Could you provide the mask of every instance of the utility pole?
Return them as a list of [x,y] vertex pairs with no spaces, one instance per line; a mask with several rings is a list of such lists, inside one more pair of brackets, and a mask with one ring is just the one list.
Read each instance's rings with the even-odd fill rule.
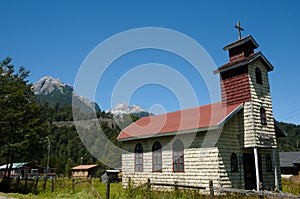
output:
[[48,153],[47,162],[47,166],[46,177],[48,177],[49,169],[49,163],[50,149],[50,140],[48,136],[46,137],[48,141]]

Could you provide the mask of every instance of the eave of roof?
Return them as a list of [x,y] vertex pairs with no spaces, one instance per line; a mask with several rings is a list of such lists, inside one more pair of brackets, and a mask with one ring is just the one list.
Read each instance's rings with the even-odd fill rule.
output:
[[250,41],[252,42],[252,44],[256,47],[254,48],[258,48],[259,46],[258,44],[251,35],[246,37],[231,43],[224,47],[223,50],[228,50],[241,45]]
[[[193,128],[175,131],[170,131],[158,133],[143,134],[141,135],[129,136],[127,135],[129,134],[125,133],[126,129],[122,130],[120,134],[117,139],[120,141],[127,141],[141,139],[151,138],[158,137],[162,137],[169,136],[186,134],[191,133],[207,131],[211,130],[215,130],[220,128],[228,121],[238,112],[243,108],[243,104],[239,104],[233,107],[235,108],[231,111],[231,112],[227,114],[217,123],[212,125],[200,127],[201,128]],[[125,136],[121,134],[123,133],[126,135]],[[154,117],[156,116],[152,116],[150,117]]]
[[278,124],[278,122],[274,119],[275,132],[277,137],[287,137],[288,134],[286,130]]
[[252,54],[248,57],[245,57],[244,59],[234,62],[229,62],[220,67],[216,70],[214,71],[214,75],[215,74],[227,71],[244,65],[249,64],[254,61],[258,59],[261,59],[264,63],[266,66],[268,71],[272,71],[274,68],[273,66],[261,52],[257,52]]
[[[16,169],[24,166],[30,163],[28,162],[22,162],[20,163],[13,163],[12,168],[12,169]],[[0,169],[6,169],[7,164],[0,166]],[[8,167],[10,167],[10,164],[8,164]]]
[[86,170],[99,166],[96,164],[92,164],[94,165],[79,165],[72,168],[71,170]]

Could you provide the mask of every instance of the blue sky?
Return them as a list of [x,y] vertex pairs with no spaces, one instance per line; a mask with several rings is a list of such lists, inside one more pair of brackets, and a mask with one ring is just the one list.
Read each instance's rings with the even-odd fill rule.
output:
[[[61,79],[64,83],[74,84],[77,73],[82,63],[88,55],[97,45],[115,34],[131,29],[145,27],[159,27],[171,29],[182,33],[192,38],[202,45],[216,64],[215,69],[228,61],[228,55],[222,48],[229,43],[237,39],[237,32],[233,27],[239,20],[244,29],[243,36],[252,35],[260,46],[258,50],[262,51],[275,68],[273,72],[269,73],[274,115],[277,120],[300,124],[300,107],[299,76],[300,68],[298,59],[299,55],[300,15],[300,2],[295,0],[285,1],[193,1],[95,1],[54,0],[49,1],[33,0],[1,0],[0,25],[1,29],[0,38],[0,59],[10,56],[16,66],[23,66],[32,72],[29,79],[31,83],[47,75]],[[160,63],[170,66],[186,77],[194,89],[198,99],[199,105],[210,103],[209,94],[201,78],[198,78],[191,66],[179,57],[167,52],[151,49],[138,52],[132,52],[121,57],[111,65],[99,83],[96,94],[96,100],[102,109],[107,109],[118,100],[111,101],[112,91],[117,81],[127,72],[136,66],[149,63]],[[137,104],[148,110],[155,105],[162,112],[188,108],[189,105],[181,106],[176,95],[170,89],[157,85],[146,85],[137,89],[132,95],[128,103]],[[124,101],[120,97],[120,102]]]

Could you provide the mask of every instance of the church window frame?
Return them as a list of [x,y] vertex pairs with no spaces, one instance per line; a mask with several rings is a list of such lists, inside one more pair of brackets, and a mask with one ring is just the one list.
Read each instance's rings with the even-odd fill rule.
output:
[[143,147],[141,143],[137,143],[139,144],[136,144],[135,149],[135,162],[134,169],[135,167],[135,172],[143,172]]
[[263,84],[262,79],[262,73],[260,69],[260,68],[257,67],[255,70],[256,83],[260,85],[262,85]]
[[162,146],[160,142],[158,141],[157,141],[153,144],[152,149],[152,172],[162,172]]
[[266,163],[265,161],[266,167],[266,171],[268,172],[272,172],[273,168],[272,167],[272,160],[271,155],[267,154],[266,157]]
[[267,125],[267,119],[266,110],[262,107],[260,108],[260,112],[261,124],[263,125]]
[[173,172],[184,172],[184,146],[183,142],[179,139],[177,139],[173,144]]
[[237,172],[239,171],[238,166],[238,157],[236,153],[232,153],[230,157],[231,171],[232,173]]

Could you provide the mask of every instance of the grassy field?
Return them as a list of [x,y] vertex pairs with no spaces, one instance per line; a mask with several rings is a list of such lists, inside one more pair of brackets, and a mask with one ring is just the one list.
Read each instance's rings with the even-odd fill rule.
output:
[[[51,190],[51,183],[47,184],[46,190],[44,190],[41,182],[36,190],[32,192],[35,193],[23,194],[10,193],[8,194],[0,193],[2,195],[8,197],[29,199],[36,199],[41,198],[50,199],[57,198],[66,199],[70,198],[75,199],[98,199],[96,193],[92,191],[91,183],[87,181],[79,183],[79,181],[75,181],[76,185],[72,186],[72,181],[68,179],[66,180],[59,179],[55,181],[55,190],[53,193]],[[210,197],[201,195],[198,191],[194,190],[187,190],[183,191],[173,190],[166,192],[148,191],[144,189],[139,189],[135,190],[131,189],[123,190],[121,183],[112,183],[110,187],[111,190],[110,195],[111,199],[127,198],[146,199],[189,199],[208,198]],[[283,180],[283,192],[287,192],[296,195],[300,195],[300,183],[294,183],[287,180]],[[93,179],[92,185],[97,192],[105,199],[105,194],[106,184],[101,183],[98,179]],[[232,199],[237,198],[258,198],[256,197],[248,197],[240,195],[234,194],[228,194],[218,198],[228,198]]]

